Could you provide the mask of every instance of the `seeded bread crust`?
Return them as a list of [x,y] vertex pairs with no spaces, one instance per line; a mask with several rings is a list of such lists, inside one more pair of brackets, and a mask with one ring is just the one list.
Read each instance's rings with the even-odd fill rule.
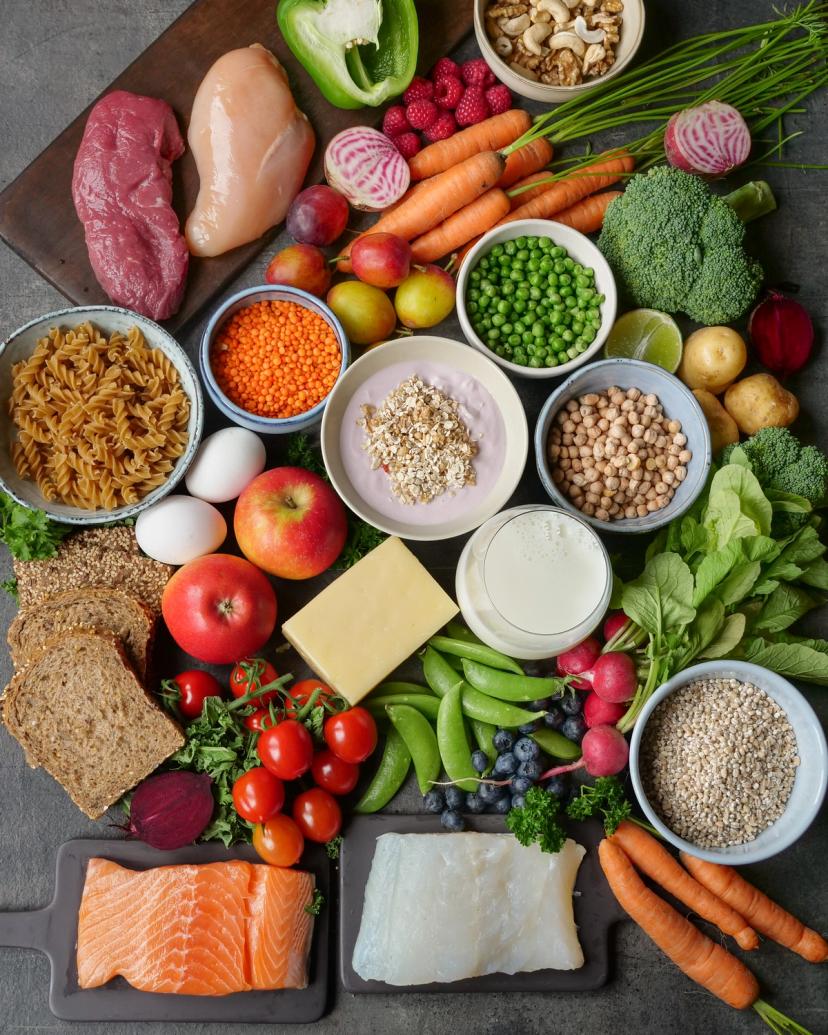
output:
[[113,804],[185,743],[180,728],[155,703],[140,684],[117,637],[86,630],[74,630],[49,641],[35,658],[10,681],[3,694],[3,723],[22,746],[29,766],[43,768],[62,785],[76,805],[92,819],[97,819]]
[[147,604],[122,590],[109,588],[92,588],[68,591],[46,599],[32,607],[21,610],[12,623],[8,632],[8,642],[13,663],[16,669],[24,668],[42,649],[46,642],[73,629],[80,628],[114,634],[120,640],[135,671],[141,681],[146,683],[149,663],[155,630],[155,615]]

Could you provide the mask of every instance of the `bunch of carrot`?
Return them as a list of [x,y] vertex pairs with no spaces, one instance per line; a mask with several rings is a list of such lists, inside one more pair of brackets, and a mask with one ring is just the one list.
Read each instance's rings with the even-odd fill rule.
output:
[[643,883],[635,869],[641,871],[702,918],[716,925],[722,933],[732,936],[743,950],[753,950],[759,946],[758,933],[772,939],[813,963],[828,961],[828,942],[749,884],[730,867],[712,864],[682,853],[683,866],[654,838],[636,823],[626,820],[599,847],[600,862],[611,889],[624,910],[685,974],[737,1010],[753,1008],[774,1031],[808,1035],[806,1030],[761,999],[758,982],[750,970],[720,944],[703,934],[687,919]]
[[[622,150],[603,157],[572,175],[557,177],[541,171],[550,163],[553,151],[546,138],[533,136],[531,117],[523,110],[514,109],[495,116],[425,148],[409,161],[414,185],[398,203],[386,210],[368,233],[393,233],[410,242],[415,262],[431,262],[469,246],[492,227],[523,218],[551,218],[588,233],[600,228],[606,207],[618,192],[594,195],[632,171],[634,159]],[[349,246],[344,252],[338,268],[343,272],[350,272]]]

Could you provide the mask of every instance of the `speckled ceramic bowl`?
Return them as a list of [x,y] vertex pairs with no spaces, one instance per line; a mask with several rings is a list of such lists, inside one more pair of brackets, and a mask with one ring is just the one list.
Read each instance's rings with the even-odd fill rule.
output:
[[5,409],[12,390],[12,365],[31,355],[38,341],[57,325],[69,329],[88,321],[106,335],[116,331],[127,333],[134,325],[139,328],[148,346],[161,349],[175,365],[184,391],[190,400],[189,435],[187,446],[165,482],[137,502],[110,510],[88,511],[55,501],[46,501],[35,483],[19,476],[11,460],[10,447],[14,431],[11,421],[5,418],[0,425],[0,487],[18,502],[28,507],[42,510],[55,520],[66,524],[81,525],[96,525],[131,517],[163,498],[178,484],[192,461],[200,441],[203,425],[203,400],[196,372],[186,353],[169,333],[150,319],[116,306],[100,305],[59,310],[33,320],[11,334],[0,346],[0,404]]

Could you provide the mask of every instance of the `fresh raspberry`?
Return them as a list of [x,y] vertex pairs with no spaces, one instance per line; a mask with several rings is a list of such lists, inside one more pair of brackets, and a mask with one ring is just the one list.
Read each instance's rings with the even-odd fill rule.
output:
[[457,124],[454,116],[448,111],[443,111],[433,124],[425,131],[424,135],[429,142],[434,142],[440,140],[446,139],[454,134],[457,130]]
[[408,121],[413,129],[424,130],[431,126],[438,117],[439,111],[435,104],[429,100],[418,100],[408,105],[405,110]]
[[483,57],[463,62],[460,70],[463,81],[469,86],[489,87],[495,84],[496,78]]
[[449,110],[454,110],[462,97],[464,90],[463,82],[458,78],[446,76],[438,81],[435,86],[434,101],[441,108]]
[[401,105],[395,105],[388,108],[384,116],[382,126],[382,130],[385,135],[392,139],[404,132],[410,131],[411,127],[406,116],[405,108]]
[[409,160],[421,150],[421,143],[417,134],[411,131],[400,134],[393,138],[393,143],[405,159]]
[[424,100],[431,100],[434,92],[434,84],[428,80],[422,77],[415,77],[403,95],[404,104],[407,106],[417,101]]
[[482,86],[468,86],[465,91],[455,112],[455,117],[459,126],[469,126],[480,122],[488,118],[490,113],[488,104]]
[[430,73],[430,78],[435,84],[444,78],[460,78],[460,68],[457,63],[448,57],[444,57],[439,59],[433,68]]
[[485,97],[492,115],[496,115],[504,112],[510,109],[512,105],[512,98],[508,87],[502,84],[498,84],[489,88],[485,92]]

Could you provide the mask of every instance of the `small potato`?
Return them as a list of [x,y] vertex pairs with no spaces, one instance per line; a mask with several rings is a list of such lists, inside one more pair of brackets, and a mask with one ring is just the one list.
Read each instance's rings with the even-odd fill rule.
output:
[[744,340],[738,332],[726,326],[714,326],[700,329],[689,336],[684,343],[683,355],[677,376],[692,389],[703,389],[715,395],[720,393],[732,384],[744,368],[747,361],[747,350]]
[[693,394],[699,403],[706,419],[711,435],[712,452],[715,456],[725,445],[739,442],[739,430],[735,421],[713,394],[703,389],[695,389]]
[[764,427],[778,426],[787,427],[795,421],[799,413],[799,403],[794,395],[782,387],[775,377],[767,373],[760,373],[746,378],[731,386],[724,395],[724,406],[742,433],[752,435]]

